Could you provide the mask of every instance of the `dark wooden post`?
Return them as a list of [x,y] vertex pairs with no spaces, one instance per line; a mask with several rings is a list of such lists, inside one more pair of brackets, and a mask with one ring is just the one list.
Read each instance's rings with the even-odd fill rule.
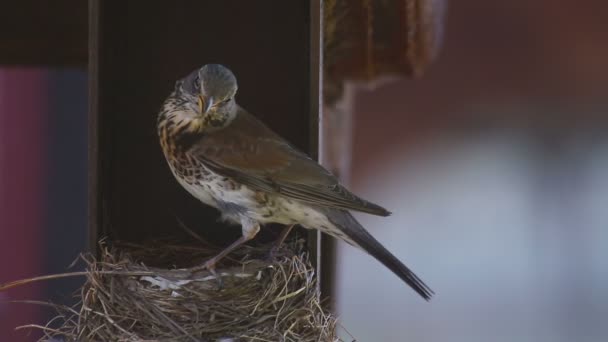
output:
[[24,65],[46,67],[82,67],[86,65],[87,59],[86,28],[87,24],[86,9],[87,5],[86,1],[74,0],[56,0],[51,2],[34,0],[22,0],[18,1],[3,1],[0,12],[0,62],[3,66],[10,65]]
[[[238,228],[228,228],[217,222],[218,212],[203,205],[184,191],[173,178],[161,152],[156,134],[156,117],[161,104],[172,89],[176,80],[206,63],[221,63],[233,70],[239,81],[238,102],[298,147],[316,156],[318,143],[320,60],[320,1],[296,0],[242,1],[238,0],[202,1],[90,0],[89,70],[90,74],[90,244],[93,249],[101,237],[139,242],[160,236],[179,236],[184,233],[179,227],[177,217],[189,227],[212,241],[226,243],[241,233]],[[311,240],[310,249],[316,250],[316,234]]]

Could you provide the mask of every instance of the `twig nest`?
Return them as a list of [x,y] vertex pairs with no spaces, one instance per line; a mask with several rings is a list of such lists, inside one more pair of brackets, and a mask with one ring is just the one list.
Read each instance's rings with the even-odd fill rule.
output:
[[196,272],[188,268],[155,268],[146,264],[146,260],[165,262],[184,259],[190,268],[216,253],[215,249],[164,244],[156,246],[123,246],[110,249],[104,247],[100,262],[87,257],[87,280],[82,288],[80,305],[73,310],[63,308],[60,318],[64,321],[60,330],[46,331],[47,338],[62,336],[69,341],[316,341],[339,341],[335,335],[336,319],[323,310],[319,302],[315,273],[306,253],[293,253],[285,249],[271,260],[267,257],[267,249],[241,248],[216,269],[215,275],[207,271]]

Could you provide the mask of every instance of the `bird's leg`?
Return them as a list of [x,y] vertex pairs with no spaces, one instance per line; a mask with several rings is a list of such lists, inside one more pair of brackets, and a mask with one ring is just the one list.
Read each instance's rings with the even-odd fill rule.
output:
[[285,226],[279,235],[279,237],[274,241],[269,253],[269,257],[270,259],[274,259],[276,257],[281,246],[284,242],[289,234],[292,230],[294,228],[295,224]]
[[258,223],[252,220],[247,218],[241,219],[242,231],[242,236],[231,244],[226,248],[200,266],[194,269],[208,269],[211,273],[215,274],[215,267],[218,261],[223,258],[235,249],[244,243],[254,238],[259,231],[260,227]]
[[284,227],[279,236],[275,241],[274,243],[274,247],[278,248],[279,247],[282,245],[289,234],[295,226],[295,224],[294,224]]

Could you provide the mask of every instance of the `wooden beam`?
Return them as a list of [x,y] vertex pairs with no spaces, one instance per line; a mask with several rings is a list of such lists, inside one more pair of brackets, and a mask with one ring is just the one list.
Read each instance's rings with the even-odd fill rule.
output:
[[7,65],[73,66],[85,66],[87,62],[87,2],[80,0],[56,0],[50,1],[28,0],[4,1],[0,7],[0,64]]
[[[321,126],[323,114],[323,89],[322,85],[323,79],[323,55],[322,51],[323,43],[323,0],[310,0],[310,26],[309,30],[310,34],[310,63],[310,111],[309,115],[310,145],[309,150],[311,157],[319,161],[321,156]],[[320,289],[323,277],[322,243],[325,236],[318,231],[312,230],[309,233],[309,249],[312,255],[312,260],[316,260],[317,276],[317,283]]]

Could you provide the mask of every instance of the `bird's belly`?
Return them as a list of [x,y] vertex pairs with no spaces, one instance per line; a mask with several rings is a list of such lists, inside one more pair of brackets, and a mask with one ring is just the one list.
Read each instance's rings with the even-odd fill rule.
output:
[[270,223],[289,224],[298,224],[305,227],[323,230],[330,229],[331,224],[325,215],[315,208],[303,202],[286,198],[277,194],[271,194],[255,191],[244,185],[240,185],[235,188],[233,184],[227,184],[221,176],[216,178],[200,181],[198,186],[189,191],[200,200],[219,209],[225,218],[231,221],[238,222],[238,216],[245,216],[262,224]]
[[210,171],[201,165],[204,170],[202,170],[200,178],[193,176],[186,176],[181,172],[177,170],[171,162],[168,163],[175,178],[184,189],[193,196],[205,204],[213,207],[217,207],[216,201],[213,197],[213,192],[209,190],[209,188],[203,185],[208,182],[217,175],[211,174]]
[[288,224],[298,224],[306,228],[324,231],[332,230],[333,225],[321,211],[306,203],[284,197],[278,194],[271,194],[252,190],[247,186],[239,184],[228,178],[224,177],[206,169],[205,176],[194,181],[176,175],[176,179],[189,193],[202,202],[220,210],[224,218],[235,223],[239,223],[239,216],[243,215],[262,224],[271,223]]
[[327,218],[325,214],[316,208],[304,202],[283,197],[277,195],[275,210],[271,221],[284,224],[297,224],[310,229],[329,230],[332,225]]
[[215,173],[210,170],[205,168],[205,176],[197,179],[188,179],[176,176],[179,183],[192,195],[203,203],[216,208],[221,212],[224,219],[239,224],[241,215],[254,219],[262,218],[262,216],[268,216],[271,208],[266,207],[261,199],[264,197],[247,187],[237,183],[231,179]]
[[189,183],[182,179],[177,177],[178,182],[193,196],[205,204],[213,207],[217,207],[216,202],[212,195],[212,192],[208,191],[204,186],[200,186],[200,184],[194,183]]

